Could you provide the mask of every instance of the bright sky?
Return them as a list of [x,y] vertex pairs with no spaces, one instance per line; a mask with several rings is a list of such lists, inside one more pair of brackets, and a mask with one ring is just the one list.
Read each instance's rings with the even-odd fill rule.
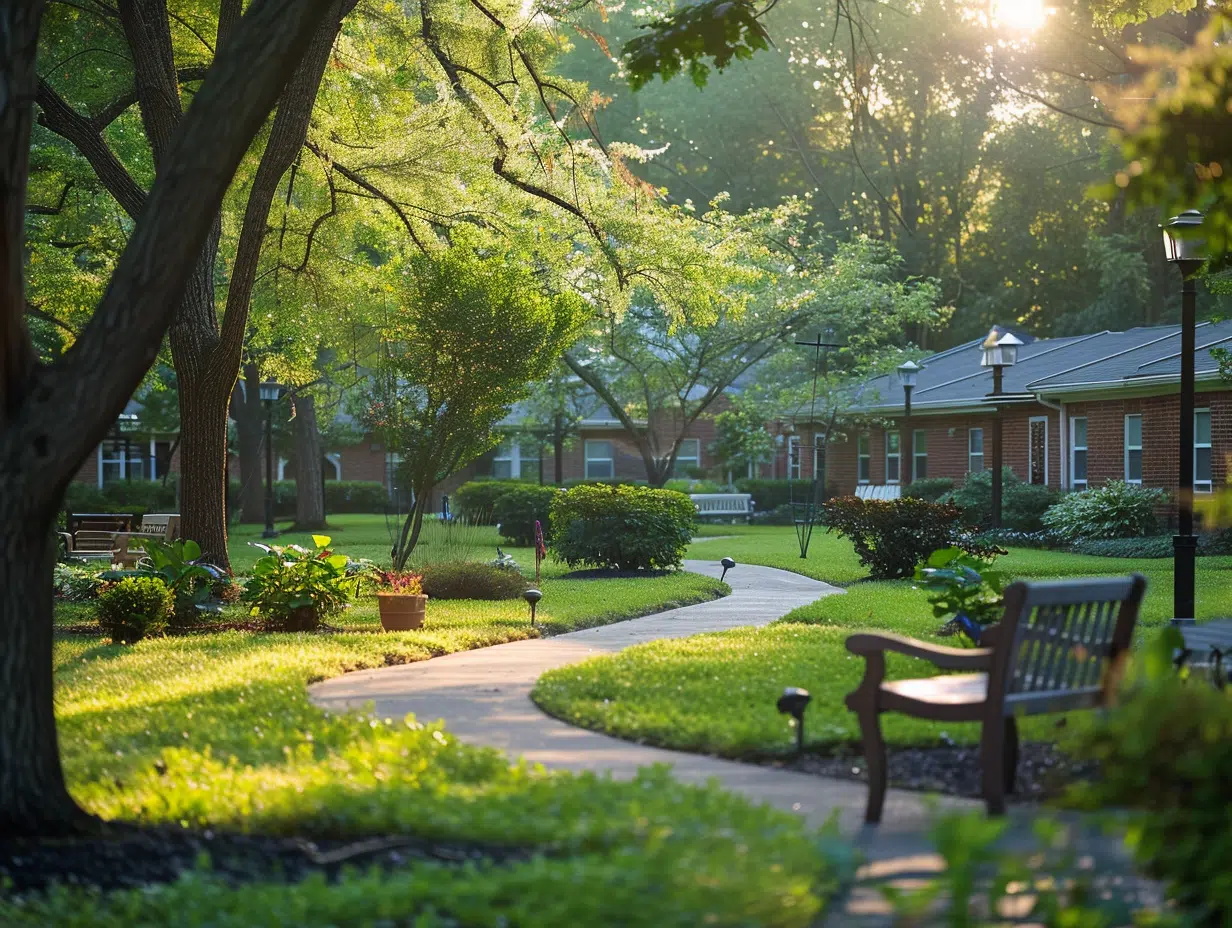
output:
[[991,7],[993,19],[997,25],[1013,30],[1028,32],[1033,31],[1043,26],[1049,13],[1045,0],[992,0]]

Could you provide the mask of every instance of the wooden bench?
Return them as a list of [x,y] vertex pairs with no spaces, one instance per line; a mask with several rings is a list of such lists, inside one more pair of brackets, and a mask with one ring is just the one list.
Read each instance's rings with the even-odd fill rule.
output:
[[718,493],[714,494],[689,494],[700,518],[750,518],[753,511],[753,502],[751,494],[727,493]]
[[[1035,583],[1016,582],[1005,589],[1005,608],[1001,622],[988,628],[980,640],[990,646],[968,650],[943,647],[900,636],[880,634],[857,634],[846,639],[847,650],[866,659],[865,675],[859,687],[847,696],[846,704],[859,718],[870,787],[865,821],[879,823],[887,785],[886,748],[880,729],[880,714],[895,711],[926,720],[982,722],[981,757],[983,794],[990,815],[1003,814],[1006,792],[1013,792],[1018,752],[1017,716],[1094,708],[1103,705],[1115,680],[1121,656],[1129,650],[1147,581],[1138,573],[1126,578]],[[942,669],[968,673],[894,681],[885,681],[885,652],[893,652],[927,660]]]
[[878,485],[862,484],[857,486],[855,494],[859,499],[888,501],[901,498],[901,485]]
[[133,516],[128,513],[66,513],[66,532],[59,533],[66,557],[82,559],[110,559],[114,552],[116,539],[119,534],[131,531]]
[[146,554],[141,546],[134,547],[133,543],[145,539],[154,539],[165,543],[179,538],[180,514],[147,514],[143,517],[139,531],[118,533],[115,538],[113,562],[128,567],[134,566]]

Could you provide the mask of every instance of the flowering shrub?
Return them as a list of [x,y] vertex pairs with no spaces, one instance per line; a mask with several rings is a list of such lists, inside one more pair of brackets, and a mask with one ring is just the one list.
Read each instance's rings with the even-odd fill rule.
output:
[[267,553],[254,564],[251,577],[241,597],[251,608],[251,614],[264,617],[273,628],[289,631],[314,630],[322,620],[343,610],[349,602],[355,580],[347,574],[348,557],[333,553],[327,548],[331,540],[328,536],[313,535],[315,550],[310,551],[298,545],[274,546],[252,543]]
[[423,595],[422,575],[408,572],[387,571],[380,570],[376,571],[376,579],[379,592],[407,595]]

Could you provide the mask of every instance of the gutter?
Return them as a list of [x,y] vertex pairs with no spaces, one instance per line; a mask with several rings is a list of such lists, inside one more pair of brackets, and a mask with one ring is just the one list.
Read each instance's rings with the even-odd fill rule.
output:
[[1059,477],[1061,490],[1066,490],[1068,483],[1068,418],[1066,406],[1063,402],[1052,403],[1042,397],[1037,397],[1039,403],[1044,406],[1059,411],[1060,456]]

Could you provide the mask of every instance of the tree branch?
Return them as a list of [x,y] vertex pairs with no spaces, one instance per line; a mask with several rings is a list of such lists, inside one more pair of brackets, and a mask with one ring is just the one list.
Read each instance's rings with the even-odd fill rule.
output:
[[[96,131],[101,132],[130,107],[139,101],[135,86],[114,98],[89,117],[89,121]],[[209,65],[192,65],[178,68],[176,72],[179,82],[183,84],[203,80],[208,71]]]

